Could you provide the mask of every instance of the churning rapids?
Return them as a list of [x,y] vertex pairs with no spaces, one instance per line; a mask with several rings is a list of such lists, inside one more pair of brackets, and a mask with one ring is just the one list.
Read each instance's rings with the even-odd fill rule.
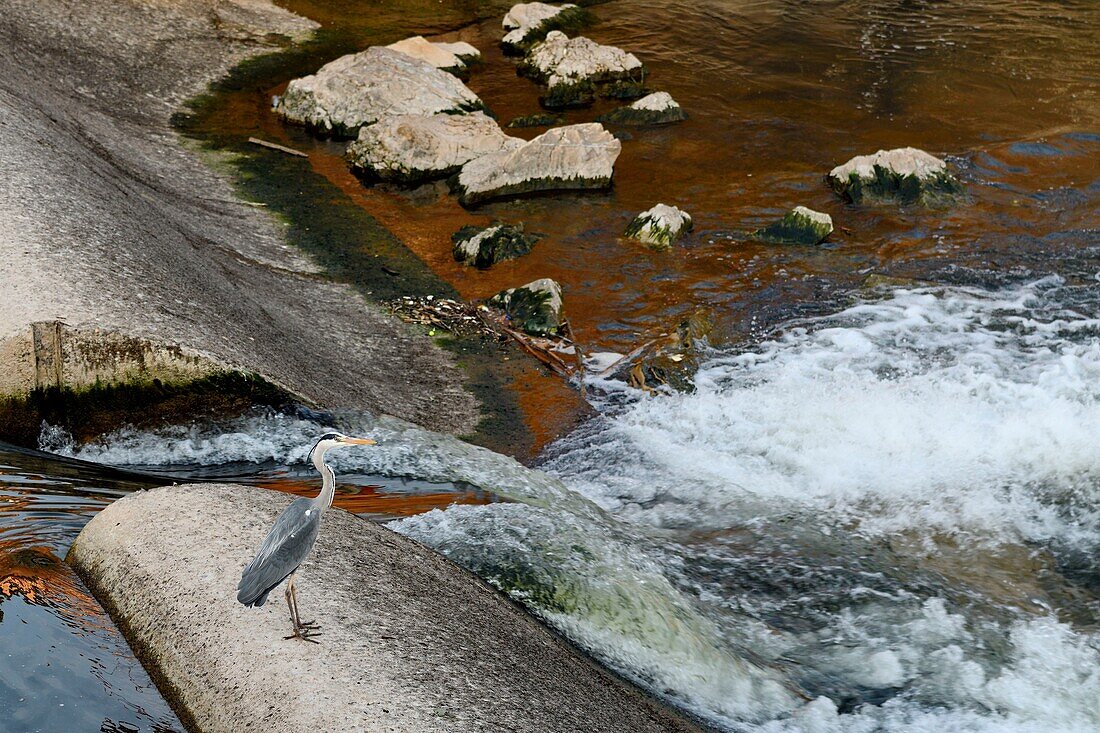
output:
[[[338,456],[340,470],[472,484],[508,501],[437,509],[393,522],[391,527],[437,549],[504,590],[608,665],[726,729],[737,731],[1096,731],[1100,724],[1100,289],[1051,278],[994,291],[963,288],[900,289],[831,315],[792,323],[751,347],[710,353],[692,393],[643,396],[605,385],[601,416],[551,448],[540,472],[391,421],[342,416],[348,427],[380,438],[382,449]],[[301,461],[318,426],[303,419],[255,416],[231,429],[114,435],[74,456],[112,464],[149,465]],[[51,450],[74,453],[58,436],[46,436]]]

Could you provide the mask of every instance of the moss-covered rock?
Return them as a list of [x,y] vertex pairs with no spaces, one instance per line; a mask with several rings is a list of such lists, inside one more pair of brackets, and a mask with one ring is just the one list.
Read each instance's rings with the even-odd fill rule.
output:
[[514,118],[505,125],[509,128],[552,127],[563,123],[564,119],[555,115],[541,113],[533,114]]
[[201,419],[222,419],[239,415],[256,406],[286,408],[295,406],[296,398],[284,390],[255,375],[227,371],[196,379],[167,382],[156,379],[113,384],[97,384],[81,388],[61,387],[38,388],[25,395],[0,396],[0,440],[36,449],[44,423],[62,429],[78,443],[84,443],[125,426],[149,429]]
[[637,57],[616,47],[597,43],[583,36],[571,38],[558,31],[551,31],[544,40],[534,45],[517,67],[517,72],[521,75],[552,86],[559,83],[587,80],[594,83],[607,84],[622,80],[639,82],[644,80],[645,67]]
[[530,252],[533,246],[538,240],[537,236],[525,234],[522,223],[516,225],[496,224],[489,227],[466,226],[452,235],[453,254],[456,261],[482,269],[487,268],[498,262],[517,258]]
[[642,69],[635,78],[621,79],[601,85],[598,89],[599,96],[603,98],[627,101],[640,99],[649,96],[652,92],[645,84],[645,70]]
[[623,125],[656,125],[673,123],[685,120],[687,116],[678,103],[666,92],[657,92],[644,97],[628,106],[617,109],[596,119],[600,122]]
[[825,240],[833,230],[832,218],[827,214],[817,212],[802,206],[797,206],[780,220],[754,232],[752,236],[758,240],[773,243],[815,245]]
[[626,228],[624,236],[635,239],[655,249],[668,249],[684,232],[692,230],[693,224],[691,216],[676,207],[663,204],[658,204],[652,208],[638,215]]
[[946,162],[921,150],[913,148],[900,148],[887,151],[881,150],[872,155],[858,156],[835,168],[827,175],[827,182],[836,193],[852,203],[861,203],[865,201],[890,201],[936,205],[950,203],[963,190],[961,184],[948,170]]
[[549,86],[543,94],[539,96],[539,101],[542,106],[548,109],[554,110],[573,109],[591,106],[594,102],[596,97],[596,88],[592,82],[585,80],[579,81],[566,81]]
[[503,291],[489,299],[488,304],[505,312],[512,326],[534,336],[551,336],[559,334],[563,321],[562,315],[563,307],[562,293],[560,285],[552,279],[544,278],[519,287]]
[[536,43],[543,40],[553,30],[574,32],[589,23],[590,17],[586,11],[574,4],[551,5],[539,2],[516,4],[505,16],[501,24],[507,32],[501,42],[501,47],[507,55],[523,55]]

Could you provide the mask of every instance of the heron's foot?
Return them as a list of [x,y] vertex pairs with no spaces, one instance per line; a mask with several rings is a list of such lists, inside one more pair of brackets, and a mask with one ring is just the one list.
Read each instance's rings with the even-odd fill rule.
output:
[[293,634],[284,637],[285,640],[296,639],[312,643],[320,644],[314,637],[321,635],[321,633],[316,626],[308,627],[303,625],[296,628]]
[[315,621],[300,621],[299,624],[300,628],[310,630],[316,630],[320,629],[319,624]]

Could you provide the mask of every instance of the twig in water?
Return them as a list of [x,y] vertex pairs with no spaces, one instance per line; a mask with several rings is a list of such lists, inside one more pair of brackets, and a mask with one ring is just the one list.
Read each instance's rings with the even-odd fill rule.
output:
[[250,136],[247,142],[292,155],[307,158],[309,157],[307,153],[291,148]]

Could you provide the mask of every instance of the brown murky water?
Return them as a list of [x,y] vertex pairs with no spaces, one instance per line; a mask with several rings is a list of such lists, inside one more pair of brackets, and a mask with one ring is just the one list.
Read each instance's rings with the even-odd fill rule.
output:
[[[945,266],[983,268],[995,256],[1000,269],[1039,269],[1050,248],[1043,240],[1094,226],[1099,172],[1100,62],[1094,50],[1100,10],[1094,2],[977,2],[964,7],[933,2],[708,2],[685,5],[651,0],[593,6],[594,24],[584,34],[636,53],[650,69],[649,87],[670,92],[691,115],[685,123],[661,128],[628,128],[612,189],[605,193],[548,196],[494,203],[467,212],[441,183],[408,190],[360,185],[341,158],[343,144],[317,140],[276,120],[268,101],[283,85],[239,96],[233,124],[311,152],[310,166],[348,193],[468,299],[486,297],[504,288],[549,275],[564,285],[569,319],[580,341],[593,350],[627,350],[702,306],[718,316],[717,340],[739,338],[755,322],[775,322],[813,301],[856,286],[871,270],[934,279]],[[969,202],[946,211],[847,206],[822,183],[825,172],[854,155],[910,144],[951,159],[968,184]],[[342,5],[325,10],[310,3],[288,2],[286,6],[358,38],[361,47],[461,24],[473,13],[463,4]],[[500,8],[479,5],[483,19],[438,38],[471,41],[485,56],[467,83],[503,122],[538,111],[538,86],[514,75],[515,62],[498,51]],[[450,255],[450,234],[464,224],[519,220],[544,237],[529,256],[481,272],[457,264]],[[742,236],[799,203],[831,214],[839,229],[824,248],[788,248],[746,242]],[[680,206],[694,215],[697,230],[670,252],[653,253],[618,236],[632,216],[660,201]],[[603,101],[590,109],[567,112],[566,123],[589,121],[614,105]],[[542,130],[510,130],[528,139]]]

